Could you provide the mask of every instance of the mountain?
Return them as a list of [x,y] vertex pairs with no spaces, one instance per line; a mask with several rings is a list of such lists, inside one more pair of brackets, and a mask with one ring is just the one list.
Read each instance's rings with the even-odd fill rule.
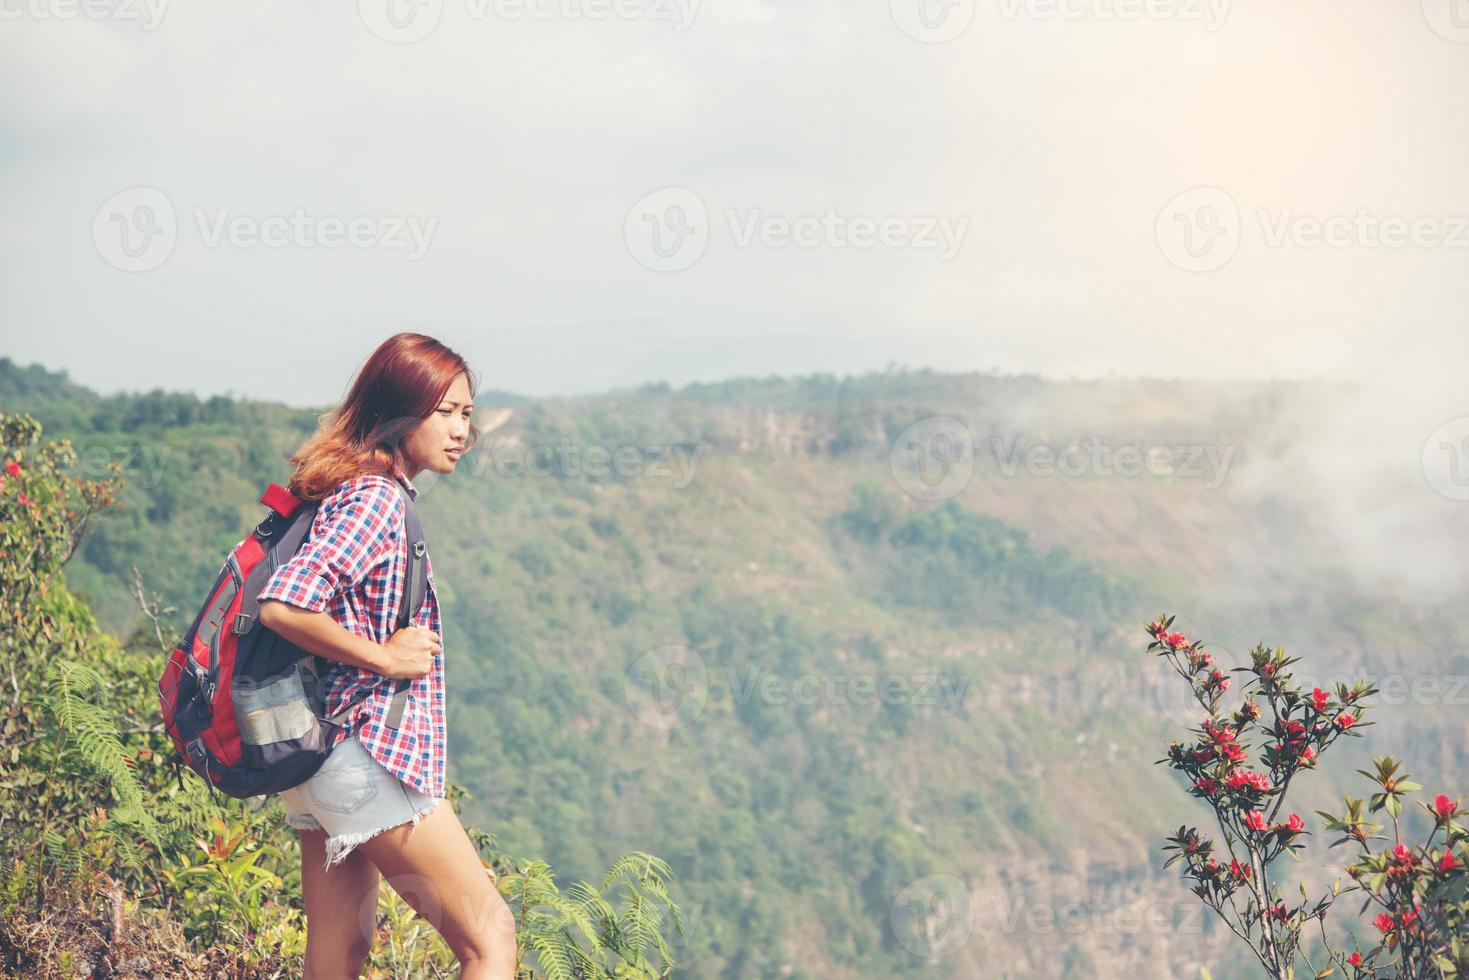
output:
[[[679,971],[696,977],[1096,977],[1253,976],[1230,938],[1162,864],[1162,837],[1203,814],[1155,761],[1193,718],[1147,653],[1142,624],[1165,608],[1233,664],[1257,641],[1282,642],[1322,676],[1352,671],[1439,684],[1382,705],[1375,728],[1303,789],[1302,814],[1356,791],[1352,766],[1391,751],[1432,791],[1452,791],[1466,764],[1466,633],[1452,602],[1362,579],[1328,507],[1290,479],[1321,418],[1352,391],[1320,382],[1188,383],[1159,379],[1053,382],[1036,377],[895,370],[858,377],[812,376],[641,388],[562,400],[479,393],[475,403],[515,409],[449,476],[416,480],[444,614],[451,779],[474,793],[469,813],[511,852],[541,854],[570,877],[592,876],[626,849],[653,851],[672,863],[692,926]],[[124,636],[139,624],[131,568],[185,618],[197,608],[225,553],[261,517],[260,491],[288,475],[284,459],[314,427],[316,410],[163,392],[100,396],[42,368],[0,360],[0,408],[28,412],[74,443],[95,477],[109,461],[125,468],[120,507],[92,526],[66,576],[108,629]]]

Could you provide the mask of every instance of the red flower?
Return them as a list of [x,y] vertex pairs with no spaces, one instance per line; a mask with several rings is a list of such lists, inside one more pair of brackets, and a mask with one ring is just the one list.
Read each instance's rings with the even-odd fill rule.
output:
[[19,476],[21,472],[21,466],[14,460],[8,460],[6,464],[6,471],[11,476]]
[[1251,866],[1247,864],[1242,865],[1235,859],[1231,859],[1230,866],[1230,875],[1236,879],[1243,880],[1250,878],[1252,871]]
[[1456,859],[1450,850],[1446,849],[1438,865],[1438,871],[1445,873],[1452,871],[1456,866]]
[[23,506],[28,505],[30,502],[26,494],[22,493],[18,495],[18,503]]
[[1316,756],[1316,749],[1312,746],[1307,746],[1303,751],[1301,756],[1302,762],[1309,762],[1314,760]]
[[1219,789],[1219,784],[1213,778],[1201,778],[1196,781],[1196,788],[1207,795],[1213,795],[1217,793]]
[[1248,828],[1258,832],[1262,832],[1266,830],[1266,823],[1265,818],[1262,812],[1257,810],[1252,810],[1247,813],[1244,818],[1244,823]]
[[1264,677],[1269,678],[1274,675],[1276,668],[1275,664],[1272,662],[1266,662],[1260,667],[1260,672]]
[[1395,924],[1392,916],[1386,913],[1380,913],[1374,920],[1374,926],[1380,931],[1385,934],[1393,930]]
[[1227,783],[1230,789],[1236,791],[1247,788],[1260,792],[1268,792],[1271,787],[1267,778],[1264,774],[1259,773],[1248,770],[1235,770],[1228,778]]
[[1399,864],[1411,866],[1417,864],[1419,859],[1413,853],[1410,848],[1405,845],[1400,843],[1395,846],[1393,850],[1394,859]]
[[1355,716],[1349,713],[1342,713],[1337,716],[1334,723],[1343,730],[1348,729],[1354,725],[1357,720]]
[[1355,951],[1348,957],[1347,962],[1354,967],[1360,967],[1362,963],[1362,956],[1360,951]]
[[1214,741],[1218,743],[1234,742],[1236,738],[1235,732],[1226,725],[1215,726],[1210,719],[1205,718],[1201,726],[1205,732]]
[[1444,794],[1440,794],[1436,796],[1434,803],[1434,812],[1439,822],[1446,822],[1454,816],[1457,809],[1457,804]]
[[1293,812],[1289,816],[1287,823],[1284,827],[1293,833],[1300,833],[1304,828],[1304,824],[1302,819],[1298,814]]
[[1232,743],[1224,746],[1223,751],[1226,758],[1232,762],[1240,762],[1245,760],[1247,756],[1245,749],[1237,744]]
[[1320,713],[1324,712],[1329,701],[1330,693],[1317,687],[1312,690],[1312,703],[1316,712]]

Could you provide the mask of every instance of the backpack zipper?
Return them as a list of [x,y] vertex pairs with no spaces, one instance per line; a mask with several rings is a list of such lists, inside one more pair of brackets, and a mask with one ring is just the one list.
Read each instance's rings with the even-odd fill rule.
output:
[[[225,631],[225,625],[222,621],[211,637],[210,648],[210,662],[207,676],[204,681],[205,701],[212,706],[214,695],[218,686],[219,648],[222,636]],[[231,552],[226,561],[226,568],[234,585],[237,596],[243,586],[243,579],[235,553]]]
[[[215,784],[209,770],[210,757],[201,735],[192,740],[186,745],[191,759],[197,757],[199,765],[197,769],[204,777],[210,791],[212,800],[217,800],[218,795]],[[182,789],[182,782],[180,778],[180,785]]]

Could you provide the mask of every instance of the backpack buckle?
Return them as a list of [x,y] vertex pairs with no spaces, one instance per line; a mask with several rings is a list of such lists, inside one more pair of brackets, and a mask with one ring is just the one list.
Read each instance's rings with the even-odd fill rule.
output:
[[209,770],[209,757],[201,735],[187,743],[187,749],[191,759],[197,759],[198,764],[197,769],[205,779],[211,794],[211,799],[217,800],[218,794],[215,782]]
[[241,612],[237,614],[232,626],[232,632],[238,635],[242,635],[248,632],[251,628],[253,624],[254,618],[251,614]]

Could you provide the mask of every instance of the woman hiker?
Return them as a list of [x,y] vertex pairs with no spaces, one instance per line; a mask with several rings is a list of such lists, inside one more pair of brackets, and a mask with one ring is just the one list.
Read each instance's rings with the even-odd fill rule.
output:
[[[340,407],[322,417],[318,430],[289,460],[295,469],[288,488],[299,498],[320,501],[307,540],[260,592],[260,622],[292,643],[331,662],[322,677],[326,715],[371,692],[349,715],[326,761],[311,779],[282,793],[287,823],[300,831],[303,893],[307,923],[306,977],[311,980],[357,977],[372,945],[381,877],[442,935],[460,962],[462,978],[513,980],[516,952],[514,921],[452,807],[443,805],[446,755],[445,691],[439,603],[429,569],[425,600],[404,629],[396,629],[409,563],[403,494],[418,497],[412,480],[424,470],[447,475],[481,434],[470,421],[475,380],[462,357],[429,336],[401,332],[383,342],[363,364]],[[399,678],[412,679],[395,728],[388,717]]]

